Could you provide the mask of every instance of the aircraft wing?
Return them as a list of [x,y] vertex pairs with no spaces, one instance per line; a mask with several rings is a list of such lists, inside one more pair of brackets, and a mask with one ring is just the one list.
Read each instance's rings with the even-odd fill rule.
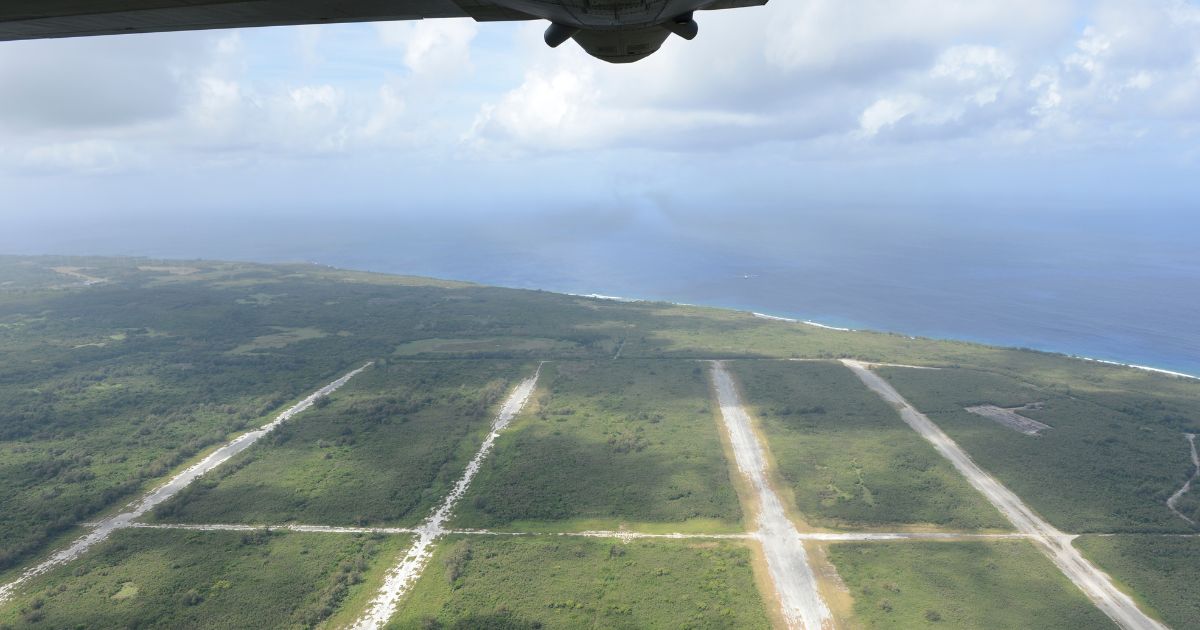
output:
[[465,17],[486,21],[533,19],[530,15],[504,8],[485,0],[0,0],[0,41],[153,32],[268,26]]
[[544,19],[551,23],[545,34],[545,42],[554,48],[572,38],[592,56],[614,63],[630,63],[655,53],[671,33],[688,40],[696,38],[699,27],[694,18],[695,11],[734,9],[765,5],[768,0],[0,0],[0,41],[248,27],[451,18],[472,18],[478,21],[498,21]]

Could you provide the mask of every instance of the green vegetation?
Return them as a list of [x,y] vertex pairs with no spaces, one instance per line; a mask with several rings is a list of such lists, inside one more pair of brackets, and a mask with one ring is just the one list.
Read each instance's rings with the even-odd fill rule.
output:
[[329,334],[319,329],[308,327],[299,328],[273,327],[276,331],[256,337],[248,342],[229,351],[234,354],[244,354],[258,351],[278,349],[299,342],[325,337]]
[[935,525],[954,529],[1009,528],[1007,521],[977,493],[953,467],[901,420],[896,412],[866,387],[844,366],[833,363],[811,362],[742,361],[730,363],[742,386],[745,398],[760,421],[779,475],[794,494],[795,504],[807,522],[817,526],[854,528]]
[[828,547],[830,557],[854,599],[855,621],[867,628],[943,628],[999,630],[1109,628],[1116,626],[1027,541],[1001,541],[997,542],[908,542],[835,544]]
[[450,537],[441,543],[424,574],[406,598],[388,628],[398,630],[436,628],[457,629],[654,628],[724,628],[744,630],[769,628],[764,603],[754,584],[749,549],[738,543],[687,543],[680,541],[637,541],[627,544],[601,540],[570,538],[536,538]]
[[428,357],[467,356],[478,357],[491,355],[502,356],[510,356],[521,353],[537,356],[551,355],[560,356],[577,351],[577,344],[553,339],[506,337],[492,338],[442,339],[428,339],[404,343],[396,349],[394,355],[401,357]]
[[[1094,400],[1094,394],[1061,388],[1042,387],[1002,375],[966,369],[931,371],[885,369],[880,371],[916,407],[927,414],[977,461],[1058,528],[1071,532],[1186,532],[1192,528],[1166,508],[1166,500],[1192,473],[1190,449],[1181,432],[1191,426],[1192,418],[1163,414],[1157,409],[1117,408]],[[1012,407],[1041,402],[1040,408],[1024,410],[1022,414],[1053,427],[1034,437],[1027,436],[965,411],[965,407],[983,404]]]
[[339,613],[344,605],[378,588],[380,568],[394,562],[409,542],[409,537],[306,534],[271,532],[191,532],[160,530],[124,530],[80,560],[37,578],[0,611],[0,627],[45,628],[219,628],[313,627]]
[[512,382],[531,370],[506,361],[435,362],[384,362],[365,372],[321,405],[277,429],[273,434],[155,510],[157,520],[175,522],[275,524],[293,522],[333,525],[377,525],[412,526],[423,520],[454,483],[488,431],[499,401],[506,395]]
[[678,523],[702,518],[706,527],[722,521],[721,530],[737,530],[741,513],[720,442],[720,430],[710,403],[706,371],[694,362],[605,360],[597,362],[559,362],[545,365],[536,401],[500,439],[459,508],[456,526],[542,528],[546,522],[588,518],[615,529],[620,523]]
[[[755,318],[747,313],[655,303],[630,303],[297,265],[54,257],[0,257],[0,575],[6,579],[79,531],[77,524],[110,512],[231,437],[267,422],[291,402],[371,359],[378,365],[160,510],[163,520],[415,524],[444,493],[482,437],[499,396],[538,360],[548,360],[536,399],[499,442],[460,508],[457,525],[555,531],[627,527],[649,531],[737,531],[743,526],[703,367],[690,359],[732,358],[761,419],[780,473],[813,523],[835,527],[995,527],[995,515],[877,401],[838,368],[750,361],[763,358],[858,359],[951,368],[936,372],[882,371],[990,471],[1066,531],[1191,532],[1163,503],[1192,471],[1183,432],[1200,432],[1200,383],[1036,352],[863,332],[847,333]],[[131,530],[34,582],[0,612],[0,624],[66,627],[305,625],[329,611],[334,627],[351,622],[399,551],[399,539],[285,535],[243,541],[240,534]],[[411,601],[407,624],[430,617],[447,627],[524,627],[587,620],[595,625],[757,627],[765,623],[738,545],[648,541],[623,546],[557,537],[483,540],[466,550],[449,541]],[[1036,627],[1096,625],[1046,562],[1019,544],[947,546],[833,546],[834,555],[862,547],[858,562],[839,560],[869,623],[936,623],[957,628],[988,617]],[[1168,561],[1193,553],[1173,539],[1145,538],[1146,550],[1122,538],[1083,540],[1081,546],[1169,619],[1193,619],[1185,594],[1196,577]],[[1045,406],[1025,413],[1055,427],[1032,439],[962,411],[971,404],[1021,405],[1033,401]],[[859,595],[873,566],[911,580],[889,614]],[[1000,604],[1020,597],[1051,622]],[[358,568],[368,542],[382,549]],[[959,609],[932,607],[942,594]],[[1179,505],[1194,512],[1200,501],[1189,496]]]
[[1139,603],[1157,615],[1175,630],[1200,630],[1200,597],[1197,597],[1196,586],[1200,581],[1200,539],[1192,537],[1141,535],[1094,536],[1082,536],[1075,540],[1075,546],[1135,596]]

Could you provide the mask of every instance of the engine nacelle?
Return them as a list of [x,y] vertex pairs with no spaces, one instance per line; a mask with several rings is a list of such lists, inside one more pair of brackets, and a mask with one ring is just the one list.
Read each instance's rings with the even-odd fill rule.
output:
[[654,26],[635,30],[580,30],[573,34],[573,38],[589,55],[610,63],[630,63],[638,61],[658,51],[671,32],[662,27]]
[[672,33],[690,41],[697,36],[699,28],[693,17],[695,11],[738,8],[765,5],[768,0],[492,0],[495,4],[536,17],[548,20],[552,23],[545,33],[546,44],[556,47],[573,38],[588,54],[611,63],[628,63],[640,60],[656,52]]

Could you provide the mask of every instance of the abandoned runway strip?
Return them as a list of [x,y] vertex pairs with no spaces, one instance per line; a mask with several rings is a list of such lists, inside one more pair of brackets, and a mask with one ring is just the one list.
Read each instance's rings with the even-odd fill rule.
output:
[[778,495],[770,485],[767,475],[767,459],[755,433],[732,378],[721,361],[711,363],[712,377],[721,411],[739,470],[755,491],[758,510],[757,534],[766,557],[768,569],[780,600],[785,620],[792,629],[816,630],[834,626],[831,611],[819,594],[816,576],[810,564],[801,536],[789,518]]
[[366,612],[354,625],[355,630],[371,630],[383,627],[396,611],[399,601],[420,575],[428,562],[437,539],[450,532],[444,526],[451,516],[458,502],[465,493],[502,431],[506,429],[525,405],[535,389],[543,364],[539,365],[534,375],[518,384],[502,406],[493,424],[490,432],[451,491],[429,517],[415,530],[419,538],[398,565],[389,571],[379,592],[371,602]]
[[[754,430],[735,381],[721,361],[710,361],[713,387],[738,471],[753,491],[753,531],[746,533],[646,533],[620,529],[611,531],[537,532],[450,529],[445,526],[502,432],[506,430],[535,392],[542,364],[531,377],[519,383],[501,405],[488,434],[454,486],[419,527],[344,527],[315,524],[149,524],[136,521],[154,507],[250,446],[264,435],[348,382],[370,363],[327,385],[284,412],[267,425],[238,437],[114,516],[88,525],[93,531],[0,588],[1,603],[22,583],[55,567],[75,559],[119,529],[169,529],[203,531],[249,531],[265,529],[318,534],[409,534],[417,538],[400,562],[388,571],[380,588],[353,627],[375,630],[386,625],[427,565],[438,540],[448,534],[525,537],[579,537],[613,539],[625,543],[639,540],[722,539],[753,541],[761,548],[784,622],[793,630],[821,630],[835,626],[834,617],[823,598],[805,543],[933,541],[949,542],[988,539],[1029,539],[1106,614],[1128,630],[1162,630],[1166,627],[1145,615],[1130,598],[1116,588],[1108,576],[1085,559],[1072,545],[1073,536],[1059,531],[1038,516],[1015,495],[983,470],[927,417],[916,410],[868,364],[845,359],[845,363],[865,385],[896,408],[904,421],[935,447],[960,473],[1014,524],[1015,533],[928,532],[800,532],[792,522],[769,478],[767,449]],[[1200,476],[1193,436],[1188,435],[1194,461]]]
[[58,566],[76,559],[92,547],[108,538],[113,532],[127,527],[157,505],[169,499],[199,478],[245,450],[279,426],[312,406],[319,399],[336,391],[374,363],[369,362],[361,367],[328,384],[281,413],[271,422],[255,430],[244,433],[218,449],[197,463],[189,467],[137,501],[128,505],[128,510],[95,523],[92,531],[74,541],[70,546],[55,553],[44,561],[24,571],[18,578],[0,587],[0,603],[4,602],[12,593],[21,584]]
[[914,407],[895,389],[867,364],[851,360],[842,360],[865,385],[898,410],[903,420],[929,442],[1022,533],[1029,535],[1039,549],[1102,611],[1126,630],[1165,630],[1166,626],[1147,616],[1128,595],[1116,588],[1110,577],[1086,559],[1071,543],[1073,537],[1059,531],[1034,512],[1014,493],[977,465],[966,452],[932,421]]

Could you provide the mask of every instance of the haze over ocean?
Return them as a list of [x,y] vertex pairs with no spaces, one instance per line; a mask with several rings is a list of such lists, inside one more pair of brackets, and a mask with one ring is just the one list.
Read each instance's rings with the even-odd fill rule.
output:
[[0,253],[100,254],[316,262],[344,267],[465,279],[499,285],[712,304],[848,326],[1038,348],[1200,374],[1200,205],[1200,0],[981,0],[944,6],[923,0],[777,0],[762,8],[704,13],[702,35],[689,43],[674,37],[656,56],[626,67],[600,63],[572,44],[552,49],[542,43],[544,24],[434,20],[7,43],[0,50]]
[[697,210],[689,212],[644,206],[636,210],[458,214],[348,213],[274,212],[100,215],[63,224],[52,216],[31,217],[0,238],[0,252],[100,254],[276,261],[309,261],[341,267],[467,280],[512,287],[621,296],[728,307],[843,326],[1040,349],[1200,374],[1200,252],[1193,243],[1200,221],[1192,212],[1040,212],[929,210],[793,212],[760,211],[729,214]]

